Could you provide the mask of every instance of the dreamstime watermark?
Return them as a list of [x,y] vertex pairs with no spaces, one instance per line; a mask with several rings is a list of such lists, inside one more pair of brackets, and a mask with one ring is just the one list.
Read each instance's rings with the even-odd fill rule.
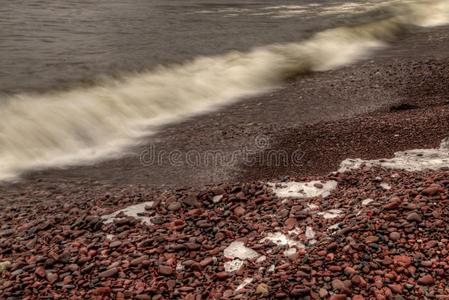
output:
[[254,139],[252,144],[244,146],[239,149],[231,151],[219,150],[202,150],[204,151],[192,150],[182,151],[178,149],[173,149],[169,151],[160,149],[156,145],[151,144],[144,150],[140,153],[140,161],[143,166],[159,166],[168,165],[176,167],[204,167],[208,166],[215,167],[230,167],[240,165],[251,167],[257,166],[276,167],[297,167],[302,166],[305,152],[300,149],[301,144],[294,150],[274,149],[271,147],[270,138],[265,135],[257,135]]

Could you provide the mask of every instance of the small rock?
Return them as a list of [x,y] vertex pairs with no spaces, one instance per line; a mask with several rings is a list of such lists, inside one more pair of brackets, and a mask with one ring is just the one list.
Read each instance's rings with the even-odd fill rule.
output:
[[401,237],[400,233],[395,231],[396,232],[391,232],[389,236],[392,241],[396,241],[400,239]]
[[340,272],[342,271],[342,267],[341,267],[337,265],[333,265],[328,267],[329,271],[334,272]]
[[407,221],[412,222],[421,222],[422,220],[421,216],[417,213],[416,212],[412,212],[407,215]]
[[394,209],[400,206],[400,205],[402,201],[399,197],[395,196],[396,197],[392,197],[387,204],[384,205],[384,209]]
[[244,193],[242,192],[238,192],[236,195],[236,197],[240,200],[246,200],[246,197]]
[[336,294],[332,295],[329,299],[330,300],[346,300],[347,298],[348,297],[344,294]]
[[432,185],[422,191],[423,196],[424,195],[431,196],[437,195],[442,189],[442,187],[440,185],[436,184],[432,184]]
[[357,271],[353,268],[348,266],[349,267],[347,267],[344,269],[344,273],[349,276],[351,276],[355,274],[356,272]]
[[111,268],[107,270],[100,273],[99,274],[98,276],[104,278],[111,277],[117,274],[118,272],[117,268]]
[[192,207],[199,208],[202,206],[201,202],[199,202],[195,195],[187,195],[186,197],[182,199],[182,202],[187,205]]
[[137,266],[143,263],[144,261],[149,259],[149,256],[145,255],[141,256],[132,260],[131,260],[129,265],[132,266]]
[[185,245],[187,249],[192,250],[197,250],[201,248],[201,245],[197,243],[192,242],[189,242],[184,244]]
[[314,183],[314,185],[312,185],[318,189],[322,189],[323,188],[323,184],[319,183]]
[[57,281],[58,279],[58,275],[54,273],[50,272],[47,272],[46,275],[46,277],[50,284],[51,282],[51,284]]
[[398,255],[400,256],[395,256],[394,259],[395,264],[402,265],[400,266],[406,267],[410,266],[412,261],[411,258],[405,255]]
[[36,267],[35,274],[36,274],[41,277],[43,278],[47,277],[46,276],[45,268],[41,266],[40,265],[37,269]]
[[285,225],[288,230],[292,230],[297,224],[297,222],[296,218],[287,218],[286,222],[285,220]]
[[334,279],[332,282],[332,286],[334,290],[338,290],[342,291],[346,290],[346,288],[343,282],[339,279]]
[[378,241],[379,241],[379,237],[375,236],[369,236],[365,239],[365,243],[369,244],[374,243]]
[[212,257],[207,257],[201,261],[200,264],[203,267],[205,267],[209,265],[214,261]]
[[230,275],[230,273],[226,272],[220,272],[216,274],[217,279],[223,280],[229,277]]
[[118,247],[123,243],[120,241],[114,241],[110,243],[109,246],[110,248],[114,248]]
[[267,284],[263,283],[259,284],[256,288],[256,293],[257,295],[266,296],[269,294],[269,288]]
[[171,211],[175,211],[179,210],[182,206],[180,202],[175,201],[175,202],[170,203],[167,208],[167,209]]
[[213,197],[212,200],[213,203],[217,203],[221,201],[223,197],[223,195],[217,195]]
[[153,217],[150,221],[152,221],[150,222],[155,224],[157,225],[161,225],[165,223],[166,222],[165,218],[159,216],[155,216],[157,217]]
[[387,286],[393,291],[393,292],[397,294],[401,294],[402,292],[402,286],[399,284],[391,284]]
[[242,206],[239,206],[235,207],[233,211],[235,215],[239,217],[244,215],[246,211]]
[[12,276],[14,277],[19,275],[23,273],[25,271],[22,269],[18,269],[14,270],[12,273],[11,271],[11,276]]
[[97,287],[99,288],[95,288],[92,292],[93,295],[106,295],[110,293],[111,292],[111,288],[109,287]]
[[326,298],[328,294],[328,291],[326,289],[322,288],[320,288],[319,292],[319,296],[322,298]]
[[421,285],[430,285],[434,284],[434,280],[432,276],[430,275],[426,275],[418,279],[417,283]]
[[163,275],[169,275],[173,274],[174,270],[169,266],[168,266],[163,265],[159,266],[159,273]]
[[0,274],[9,269],[11,265],[11,262],[9,261],[3,261],[5,262],[0,262]]

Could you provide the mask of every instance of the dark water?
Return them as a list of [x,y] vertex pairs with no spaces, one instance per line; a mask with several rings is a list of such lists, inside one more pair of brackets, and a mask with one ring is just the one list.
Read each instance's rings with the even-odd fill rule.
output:
[[90,81],[102,75],[114,75],[126,72],[139,71],[161,64],[181,62],[200,55],[220,54],[232,50],[246,50],[251,47],[280,42],[297,41],[309,33],[336,22],[335,16],[318,16],[314,7],[309,7],[303,12],[296,11],[294,6],[318,3],[323,6],[338,3],[329,1],[255,1],[191,0],[185,1],[149,0],[69,0],[61,1],[39,0],[0,0],[0,93],[12,94],[21,91],[63,89],[72,85]]

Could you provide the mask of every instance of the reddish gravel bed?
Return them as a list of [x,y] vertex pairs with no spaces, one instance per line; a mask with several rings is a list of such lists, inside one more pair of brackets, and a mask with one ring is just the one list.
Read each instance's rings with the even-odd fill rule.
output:
[[[82,183],[62,186],[34,186],[23,192],[3,191],[0,205],[0,299],[7,299],[216,299],[297,298],[314,299],[399,299],[449,298],[449,247],[448,172],[410,173],[377,169],[330,175],[319,179],[338,181],[338,187],[327,199],[278,199],[271,188],[262,182],[206,187],[202,190],[149,191],[142,186],[108,187]],[[266,256],[265,260],[247,260],[239,271],[230,274],[224,271],[224,263],[229,260],[223,256],[224,249],[234,240],[241,240],[248,247]],[[151,207],[146,207],[146,213],[154,225],[146,225],[131,217],[119,217],[105,225],[101,216],[143,201],[155,201]],[[284,256],[285,247],[261,241],[268,233],[287,232],[295,227],[299,230],[290,237],[306,245],[290,256]],[[338,208],[343,213],[335,219],[325,219],[315,212]],[[304,235],[306,226],[315,232],[314,243]],[[253,278],[252,282],[238,291],[234,291],[247,278]],[[392,188],[386,191],[380,183],[388,183]],[[366,206],[361,202],[368,198],[374,200]]]
[[413,149],[437,148],[442,139],[448,136],[449,128],[449,105],[443,104],[436,106],[431,106],[415,109],[396,111],[387,113],[381,112],[343,120],[316,124],[285,130],[282,135],[273,136],[273,141],[269,148],[255,155],[249,160],[265,162],[264,158],[269,157],[269,153],[275,151],[282,151],[289,154],[285,156],[289,158],[297,151],[303,155],[299,164],[294,164],[286,160],[281,163],[273,164],[271,160],[264,164],[255,164],[249,167],[242,166],[243,171],[240,175],[241,180],[245,181],[249,178],[256,180],[264,180],[287,174],[292,176],[326,174],[338,169],[340,162],[348,158],[376,159],[393,157],[395,152]]

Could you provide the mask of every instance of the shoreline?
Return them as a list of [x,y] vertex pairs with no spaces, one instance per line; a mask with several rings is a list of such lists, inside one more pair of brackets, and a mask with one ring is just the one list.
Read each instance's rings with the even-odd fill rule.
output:
[[[442,298],[448,296],[447,231],[448,172],[444,170],[416,172],[371,168],[331,174],[345,158],[379,159],[392,157],[393,152],[418,148],[436,148],[449,134],[449,59],[445,53],[449,40],[447,27],[419,32],[369,60],[334,71],[319,73],[288,82],[281,90],[167,127],[150,139],[159,154],[177,150],[183,155],[195,150],[201,156],[216,149],[226,158],[233,158],[237,150],[248,147],[248,154],[238,154],[236,162],[217,169],[213,166],[185,163],[180,166],[165,160],[159,165],[143,166],[139,154],[149,146],[144,144],[129,157],[104,162],[91,166],[33,172],[17,183],[0,185],[0,280],[0,296],[33,299],[40,295],[51,295],[56,298],[174,299],[232,298],[238,299],[307,297],[311,298],[352,299],[400,297]],[[322,180],[315,187],[321,190],[327,181],[337,181],[337,186],[328,197],[320,196],[305,199],[277,196],[271,182],[311,181]],[[242,165],[242,157],[271,162],[263,155],[270,151],[290,157],[298,149],[302,155],[297,166]],[[230,243],[238,241],[258,254],[245,258],[222,255]],[[104,217],[132,205],[146,202],[144,210],[132,217],[121,214],[110,223]],[[279,232],[295,241],[278,244],[261,240]],[[237,259],[244,265],[235,272],[224,268]],[[338,216],[326,218],[324,213],[332,211]],[[140,222],[151,217],[151,225]]]
[[[188,163],[186,153],[194,151],[203,158],[210,152],[219,151],[224,159],[232,159],[235,152],[245,147],[255,157],[264,153],[255,143],[256,139],[266,139],[276,152],[291,149],[311,138],[320,140],[324,151],[340,132],[346,132],[347,137],[340,135],[339,139],[346,140],[354,132],[359,145],[363,145],[364,133],[356,126],[350,124],[352,120],[368,130],[375,130],[377,138],[389,144],[389,148],[348,150],[347,156],[343,153],[327,159],[326,166],[322,165],[322,157],[308,159],[304,175],[323,175],[333,170],[340,160],[354,156],[365,158],[387,157],[398,151],[413,148],[434,147],[445,137],[441,132],[445,129],[444,114],[449,88],[444,84],[448,79],[447,56],[444,52],[449,41],[448,30],[444,27],[430,30],[420,30],[414,35],[400,41],[371,59],[333,71],[315,73],[287,82],[283,88],[265,95],[244,100],[215,112],[197,116],[182,122],[164,127],[157,134],[141,141],[141,146],[129,149],[130,155],[97,163],[93,165],[36,171],[26,174],[21,181],[13,186],[25,186],[38,180],[42,182],[67,182],[81,180],[99,181],[108,184],[143,184],[152,187],[185,187],[244,180],[255,180],[263,177],[253,175],[263,169],[264,165],[256,165],[253,170],[241,165],[241,157],[235,157],[235,163],[221,166]],[[179,152],[184,159],[175,165],[166,159],[154,165],[143,165],[139,156],[151,146],[159,154],[164,153]],[[424,126],[426,121],[418,116],[422,110],[431,122],[433,113],[442,120],[440,131],[432,137],[427,135],[407,141],[405,137]],[[409,132],[396,146],[394,136],[382,137],[381,130],[393,130],[395,122],[403,122]],[[272,173],[272,177],[288,175],[288,167]],[[316,152],[320,152],[320,144],[309,142],[308,147]],[[421,125],[406,124],[405,118],[415,118]],[[296,132],[305,138],[295,138],[296,144],[286,141],[294,136]],[[314,136],[314,132],[321,132],[322,137]],[[428,49],[429,39],[433,47]],[[404,135],[404,129],[396,129]],[[313,168],[320,171],[314,173]],[[292,171],[297,172],[293,165]]]

